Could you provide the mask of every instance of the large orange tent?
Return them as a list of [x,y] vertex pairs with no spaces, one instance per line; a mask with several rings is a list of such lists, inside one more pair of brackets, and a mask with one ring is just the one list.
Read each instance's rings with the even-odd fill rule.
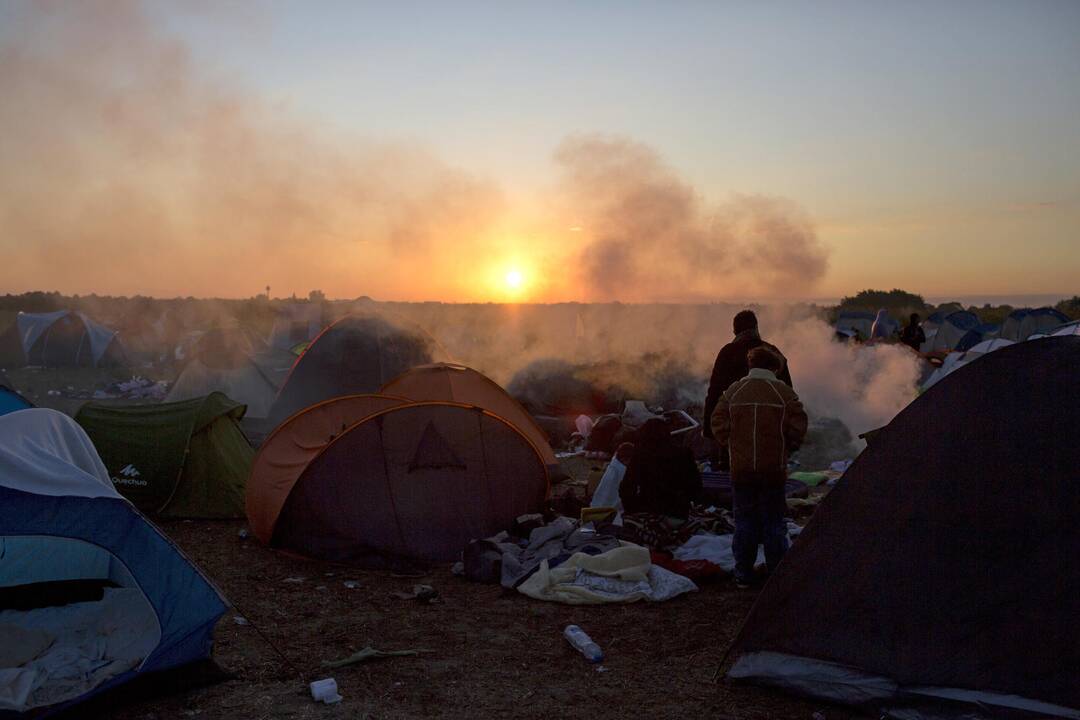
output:
[[540,452],[547,466],[558,464],[546,434],[524,407],[510,396],[502,387],[480,372],[460,364],[446,363],[433,363],[412,368],[383,386],[380,394],[404,397],[414,401],[448,401],[473,405],[492,412],[508,421],[530,439]]
[[519,429],[502,417],[476,406],[449,402],[410,402],[394,397],[363,395],[337,398],[312,406],[285,420],[267,440],[257,456],[247,488],[247,510],[253,533],[271,546],[325,559],[387,565],[454,560],[470,539],[487,536],[508,527],[517,516],[541,510],[549,486],[541,453]]

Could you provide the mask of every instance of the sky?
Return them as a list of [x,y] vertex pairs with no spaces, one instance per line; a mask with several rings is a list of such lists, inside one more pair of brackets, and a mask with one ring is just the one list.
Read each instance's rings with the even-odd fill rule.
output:
[[250,296],[270,285],[274,296],[320,289],[331,297],[464,301],[791,299],[837,297],[866,288],[900,288],[932,296],[1080,293],[1080,2],[628,2],[523,3],[413,2],[57,2],[10,0],[0,9],[0,218],[0,293],[45,288],[77,293]]

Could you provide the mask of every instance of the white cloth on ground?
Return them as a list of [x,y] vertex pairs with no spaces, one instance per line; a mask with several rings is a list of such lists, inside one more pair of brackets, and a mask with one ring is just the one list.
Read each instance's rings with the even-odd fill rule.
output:
[[652,564],[648,549],[633,544],[624,544],[618,548],[595,556],[578,553],[552,570],[545,559],[537,571],[517,589],[521,592],[536,599],[572,604],[628,603],[640,600],[663,601],[687,592],[697,590],[697,586],[689,579]]
[[[681,561],[704,560],[719,566],[726,572],[733,572],[735,567],[735,560],[732,548],[733,534],[724,534],[718,535],[706,533],[701,533],[693,536],[685,543],[673,552],[674,558]],[[788,534],[789,540],[801,533],[802,528],[789,520],[788,525]],[[766,564],[763,548],[759,545],[755,566],[762,566]]]

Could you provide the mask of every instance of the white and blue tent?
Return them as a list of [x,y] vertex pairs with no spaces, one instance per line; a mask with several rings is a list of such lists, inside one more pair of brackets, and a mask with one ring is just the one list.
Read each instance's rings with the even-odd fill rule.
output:
[[1061,325],[1069,322],[1069,318],[1056,309],[1047,307],[1033,309],[1027,308],[1017,309],[1011,312],[1002,325],[1000,337],[1019,342],[1027,339],[1035,334],[1044,334]]
[[927,339],[920,349],[924,352],[936,352],[954,350],[968,332],[980,325],[979,319],[973,312],[960,310],[953,312],[941,319],[935,330],[932,326],[937,318],[937,313],[931,316],[924,325],[924,330]]
[[209,657],[214,626],[227,607],[222,596],[178,548],[117,493],[88,436],[74,421],[57,411],[33,408],[0,417],[0,650],[0,714],[57,711],[146,673],[176,668]]

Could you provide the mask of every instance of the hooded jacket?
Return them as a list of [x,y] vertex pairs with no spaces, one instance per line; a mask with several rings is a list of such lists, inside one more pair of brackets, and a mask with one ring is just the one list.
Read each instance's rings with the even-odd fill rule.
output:
[[731,385],[720,398],[711,419],[714,438],[722,445],[727,445],[729,449],[732,475],[748,472],[767,473],[786,471],[789,453],[799,445],[806,434],[808,418],[796,393],[769,370],[754,367],[747,376]]
[[756,327],[738,333],[733,340],[722,348],[716,358],[704,407],[702,432],[705,437],[712,437],[711,418],[721,394],[737,381],[745,377],[749,370],[747,355],[752,348],[765,345],[783,359],[783,367],[775,376],[791,388],[792,382],[786,359],[776,347],[762,340]]

